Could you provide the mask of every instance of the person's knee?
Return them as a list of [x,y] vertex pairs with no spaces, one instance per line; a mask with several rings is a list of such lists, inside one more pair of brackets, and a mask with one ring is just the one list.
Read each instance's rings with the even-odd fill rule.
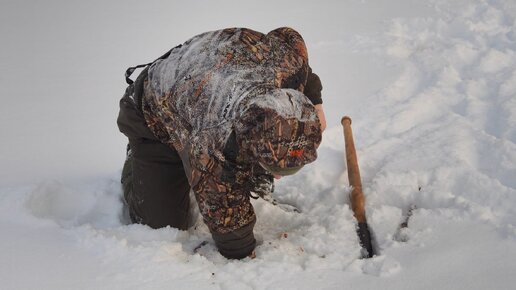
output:
[[187,230],[189,225],[188,224],[188,215],[189,211],[188,208],[179,208],[171,208],[167,210],[160,209],[161,212],[155,213],[157,212],[151,213],[147,212],[143,221],[143,223],[155,229],[161,228],[169,226],[181,230]]
[[176,151],[166,145],[154,140],[143,138],[130,140],[132,152],[132,158],[131,167],[132,171],[131,182],[131,191],[127,199],[131,212],[136,216],[140,217],[140,223],[145,224],[153,228],[160,228],[169,226],[183,230],[188,229],[188,220],[190,201],[189,196],[190,186],[186,177],[181,160]]
[[253,223],[228,233],[220,233],[212,232],[212,236],[219,251],[223,256],[229,259],[240,259],[244,258],[248,256],[252,253],[256,246],[256,241],[253,234],[254,222]]

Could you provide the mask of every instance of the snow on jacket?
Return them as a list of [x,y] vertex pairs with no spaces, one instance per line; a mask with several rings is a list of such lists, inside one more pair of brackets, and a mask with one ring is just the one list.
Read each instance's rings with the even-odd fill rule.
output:
[[[158,139],[178,151],[205,222],[212,233],[225,234],[254,223],[255,215],[249,199],[251,180],[260,163],[278,168],[286,168],[303,165],[314,161],[317,155],[316,150],[321,140],[320,124],[312,103],[321,103],[319,78],[310,70],[305,44],[301,36],[292,28],[280,28],[264,34],[246,28],[233,28],[204,33],[194,37],[172,51],[168,57],[157,61],[149,67],[148,76],[144,83],[142,107],[147,124]],[[313,84],[310,88],[312,101],[302,93],[310,77]]]

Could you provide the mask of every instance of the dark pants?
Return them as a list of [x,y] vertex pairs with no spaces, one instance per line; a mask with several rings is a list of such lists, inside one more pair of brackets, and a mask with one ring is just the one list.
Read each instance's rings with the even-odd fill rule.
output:
[[131,85],[120,102],[120,113],[117,121],[120,131],[129,138],[129,153],[122,172],[122,183],[125,200],[129,208],[129,213],[132,221],[148,225],[154,228],[169,226],[175,227],[183,230],[188,228],[188,217],[190,201],[189,196],[190,187],[184,171],[181,159],[175,150],[157,140],[147,127],[142,113],[131,96],[135,93],[135,88]]
[[124,190],[124,198],[129,208],[129,212],[132,221],[148,225],[154,228],[170,226],[184,230],[188,228],[188,217],[190,201],[189,196],[190,187],[184,172],[181,160],[176,152],[167,146],[157,141],[146,139],[131,139],[129,143],[131,153],[124,166],[122,178],[122,183]]

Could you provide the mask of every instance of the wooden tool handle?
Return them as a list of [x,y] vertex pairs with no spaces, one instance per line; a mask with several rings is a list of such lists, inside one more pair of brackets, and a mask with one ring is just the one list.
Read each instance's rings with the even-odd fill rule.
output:
[[362,185],[358,163],[357,156],[354,144],[353,135],[351,127],[352,122],[350,117],[344,116],[341,120],[344,132],[345,145],[348,174],[349,183],[352,188],[351,197],[351,207],[354,213],[355,217],[359,223],[366,223],[365,208],[365,200],[364,195],[362,189]]

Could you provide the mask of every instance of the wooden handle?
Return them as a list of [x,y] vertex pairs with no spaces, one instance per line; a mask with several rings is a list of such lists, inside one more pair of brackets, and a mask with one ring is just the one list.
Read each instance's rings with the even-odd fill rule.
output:
[[350,117],[344,116],[341,121],[343,127],[344,133],[346,156],[349,183],[352,187],[351,198],[351,207],[354,213],[355,217],[359,223],[366,223],[365,206],[365,200],[364,195],[362,189],[362,185],[358,163],[357,156],[354,144],[353,135],[351,127],[352,122]]

